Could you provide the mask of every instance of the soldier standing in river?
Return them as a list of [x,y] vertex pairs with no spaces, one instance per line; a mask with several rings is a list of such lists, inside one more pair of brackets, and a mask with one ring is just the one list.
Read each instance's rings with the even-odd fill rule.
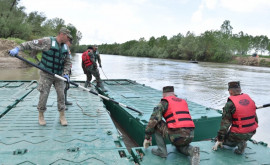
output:
[[[26,50],[42,50],[42,57],[39,66],[54,74],[63,75],[69,83],[69,76],[68,74],[70,69],[71,63],[70,58],[68,54],[68,48],[66,44],[65,44],[68,40],[72,39],[70,32],[67,28],[62,27],[56,37],[48,37],[23,43],[9,52],[11,56],[15,56],[19,51]],[[44,112],[47,110],[46,105],[51,86],[54,85],[57,93],[58,110],[60,114],[60,121],[61,125],[66,126],[67,122],[65,116],[65,101],[64,94],[65,82],[43,71],[40,71],[40,77],[39,81],[38,90],[40,93],[39,102],[37,108],[39,112],[39,125],[46,125],[46,122],[44,118]]]
[[218,146],[223,146],[221,145],[232,147],[238,147],[234,151],[234,153],[239,154],[243,154],[245,149],[247,145],[246,141],[250,139],[256,133],[256,129],[258,126],[258,119],[256,113],[256,106],[253,100],[246,94],[241,93],[240,81],[228,82],[228,89],[230,96],[224,108],[223,109],[222,120],[220,125],[220,129],[217,136],[217,141],[212,150],[217,150]]
[[[82,54],[82,67],[87,77],[87,79],[85,83],[85,87],[88,87],[92,78],[92,74],[96,79],[97,83],[97,87],[99,87],[105,92],[107,91],[104,87],[101,80],[98,68],[97,69],[97,64],[95,59],[94,48],[91,46],[89,46],[86,51]],[[101,66],[101,63],[98,64]]]
[[[168,138],[171,142],[176,147],[179,152],[187,156],[190,156],[190,161],[192,165],[198,165],[200,161],[199,147],[194,147],[190,145],[190,144],[194,137],[194,130],[195,126],[193,121],[189,113],[187,102],[184,100],[176,97],[174,93],[174,86],[167,86],[163,88],[163,97],[157,107],[155,107],[145,130],[145,134],[144,147],[147,148],[152,142],[151,134],[155,134],[156,143],[158,147],[154,149],[152,149],[152,153],[158,156],[165,158],[167,157],[167,150],[166,145],[164,139]],[[162,116],[166,121],[165,123],[162,119]]]

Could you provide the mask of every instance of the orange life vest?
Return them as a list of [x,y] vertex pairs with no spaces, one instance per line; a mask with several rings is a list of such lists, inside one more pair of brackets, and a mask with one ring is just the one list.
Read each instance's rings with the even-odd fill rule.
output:
[[232,116],[232,125],[230,130],[231,132],[240,133],[246,133],[253,132],[258,126],[257,122],[255,121],[256,111],[256,107],[254,101],[246,94],[243,94],[235,96],[230,96],[229,98],[233,103],[235,105],[236,109],[235,113]]
[[86,68],[87,67],[89,66],[92,65],[93,62],[91,60],[89,54],[88,56],[89,50],[88,50],[86,51],[82,54],[82,60]]
[[184,128],[182,127],[189,128],[194,128],[195,126],[193,121],[189,113],[188,105],[186,101],[182,99],[178,98],[174,96],[167,96],[169,97],[164,97],[163,100],[167,100],[168,102],[168,108],[164,115],[162,116],[165,118],[168,128]]

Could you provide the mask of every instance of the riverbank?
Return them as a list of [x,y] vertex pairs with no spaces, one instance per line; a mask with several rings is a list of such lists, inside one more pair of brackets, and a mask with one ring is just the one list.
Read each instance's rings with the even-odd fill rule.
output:
[[[17,46],[19,44],[14,41],[4,39],[0,39],[0,68],[26,68],[31,66],[22,61],[15,58],[9,56],[8,51],[12,49]],[[270,58],[258,57],[246,56],[240,57],[242,56],[233,56],[231,61],[227,62],[229,64],[234,64],[250,66],[257,66],[270,67]],[[20,54],[20,56],[25,57],[23,58],[33,59],[32,57],[25,53],[21,51]]]
[[[0,68],[25,68],[30,66],[24,62],[13,57],[9,56],[8,51],[14,48],[19,45],[16,42],[4,39],[0,39]],[[23,52],[20,52],[20,56],[24,57],[24,58],[28,56]]]

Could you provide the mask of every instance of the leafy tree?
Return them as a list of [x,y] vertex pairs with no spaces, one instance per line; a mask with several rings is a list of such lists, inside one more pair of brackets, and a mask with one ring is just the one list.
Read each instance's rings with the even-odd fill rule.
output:
[[233,27],[230,25],[230,21],[229,20],[225,20],[221,26],[221,32],[228,36],[231,36],[232,35],[232,31]]

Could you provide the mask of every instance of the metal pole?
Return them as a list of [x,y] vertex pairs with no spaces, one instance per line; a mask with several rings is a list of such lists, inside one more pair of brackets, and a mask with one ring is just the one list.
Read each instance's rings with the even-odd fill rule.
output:
[[[114,100],[103,95],[99,94],[98,93],[94,91],[84,87],[80,85],[75,83],[75,82],[70,81],[69,83],[75,86],[85,90],[97,96],[101,97],[101,98],[106,100],[111,101],[114,103],[126,108],[127,108],[140,114],[140,115],[144,114],[142,112],[126,105],[118,102]],[[67,81],[66,78],[63,77],[56,74],[52,73],[41,67],[21,57],[17,55],[15,55],[15,57],[35,67],[51,75],[52,75],[57,78],[64,81]]]

